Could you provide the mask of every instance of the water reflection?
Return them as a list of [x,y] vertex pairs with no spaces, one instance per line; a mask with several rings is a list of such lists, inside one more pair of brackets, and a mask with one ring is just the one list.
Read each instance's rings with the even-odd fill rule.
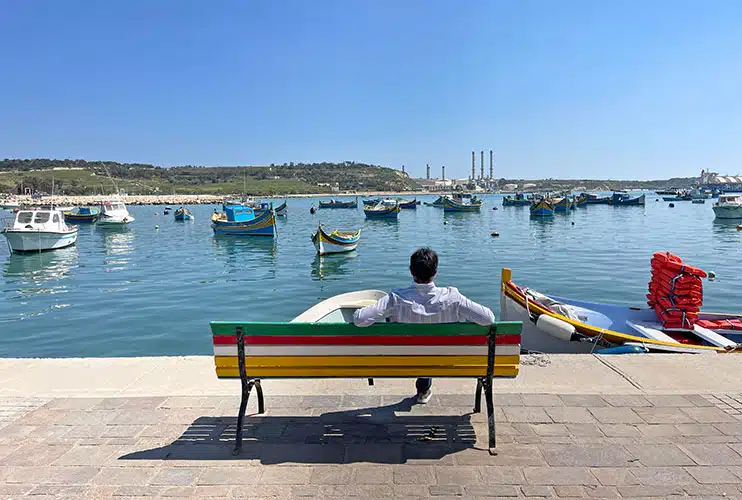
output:
[[347,253],[324,255],[325,256],[316,255],[312,265],[312,269],[311,274],[313,279],[317,281],[330,280],[337,280],[342,276],[352,274],[350,264],[357,256],[356,251]]
[[737,226],[742,224],[742,220],[736,219],[721,219],[715,218],[713,221],[713,230],[715,234],[735,233],[739,232],[742,237],[742,231],[738,231]]
[[45,252],[24,254],[14,253],[10,255],[4,265],[3,275],[9,282],[37,284],[64,278],[78,262],[78,250],[76,245],[62,249]]

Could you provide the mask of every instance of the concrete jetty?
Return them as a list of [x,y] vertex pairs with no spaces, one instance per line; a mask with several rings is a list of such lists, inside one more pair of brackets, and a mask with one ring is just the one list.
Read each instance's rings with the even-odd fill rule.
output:
[[[435,379],[433,400],[427,405],[412,405],[413,380],[378,380],[372,388],[363,380],[265,381],[267,413],[248,416],[242,456],[231,456],[239,383],[215,380],[212,357],[177,357],[70,359],[0,359],[0,498],[300,498],[478,498],[527,497],[658,498],[682,496],[735,499],[742,496],[742,366],[736,355],[631,355],[625,356],[545,355],[525,356],[518,379],[496,381],[498,456],[485,452],[487,430],[483,414],[470,414],[474,388],[473,380]],[[247,414],[255,412],[255,402],[251,400]]]

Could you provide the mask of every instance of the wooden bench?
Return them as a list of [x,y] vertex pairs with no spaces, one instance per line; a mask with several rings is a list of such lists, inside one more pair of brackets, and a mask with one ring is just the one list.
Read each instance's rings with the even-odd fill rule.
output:
[[345,323],[273,323],[251,322],[211,322],[216,373],[219,378],[240,378],[242,391],[236,431],[235,456],[241,452],[243,422],[251,389],[256,388],[259,414],[265,412],[261,379],[276,378],[367,378],[372,385],[374,378],[443,377],[471,377],[477,380],[473,412],[481,412],[481,395],[484,390],[488,416],[489,448],[492,455],[496,446],[494,405],[492,391],[493,378],[517,376],[519,368],[521,322],[498,322],[491,326],[483,326],[467,323],[439,324],[414,324],[384,323],[361,328]]

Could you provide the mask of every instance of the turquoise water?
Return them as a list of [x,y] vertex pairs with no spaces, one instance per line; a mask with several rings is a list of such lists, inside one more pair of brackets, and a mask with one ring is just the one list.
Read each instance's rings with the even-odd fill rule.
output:
[[[455,285],[468,296],[498,310],[500,267],[512,267],[515,281],[547,293],[589,300],[642,305],[649,275],[649,259],[654,251],[672,250],[693,265],[717,272],[717,280],[705,283],[705,309],[736,313],[742,308],[742,231],[736,231],[736,222],[714,222],[710,199],[704,206],[679,201],[673,209],[649,195],[646,208],[593,206],[547,220],[531,220],[527,208],[501,206],[501,196],[486,196],[482,213],[444,214],[442,209],[421,206],[415,211],[402,211],[398,221],[365,220],[362,210],[321,210],[310,216],[309,207],[316,199],[290,199],[288,217],[278,219],[278,237],[274,240],[214,236],[208,219],[215,206],[191,206],[196,221],[178,222],[162,214],[162,207],[129,207],[137,219],[129,228],[119,229],[82,225],[76,247],[41,254],[9,256],[3,237],[0,247],[0,357],[180,355],[211,353],[209,320],[287,321],[324,298],[347,291],[372,288],[386,290],[409,283],[408,258],[413,249],[427,244],[438,251],[440,258],[438,285]],[[330,229],[362,229],[361,243],[355,253],[318,258],[309,237],[320,220]]]

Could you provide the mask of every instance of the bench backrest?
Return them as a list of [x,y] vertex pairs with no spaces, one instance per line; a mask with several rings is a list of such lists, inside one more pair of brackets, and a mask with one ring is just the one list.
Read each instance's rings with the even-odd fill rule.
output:
[[246,373],[249,378],[307,378],[312,377],[365,378],[433,376],[438,377],[481,377],[486,375],[490,341],[494,350],[494,377],[516,377],[519,368],[521,322],[497,322],[490,327],[466,323],[438,324],[416,324],[384,323],[362,328],[346,323],[274,323],[252,322],[211,322],[216,370],[218,378],[239,378],[237,338],[240,328],[244,337]]

